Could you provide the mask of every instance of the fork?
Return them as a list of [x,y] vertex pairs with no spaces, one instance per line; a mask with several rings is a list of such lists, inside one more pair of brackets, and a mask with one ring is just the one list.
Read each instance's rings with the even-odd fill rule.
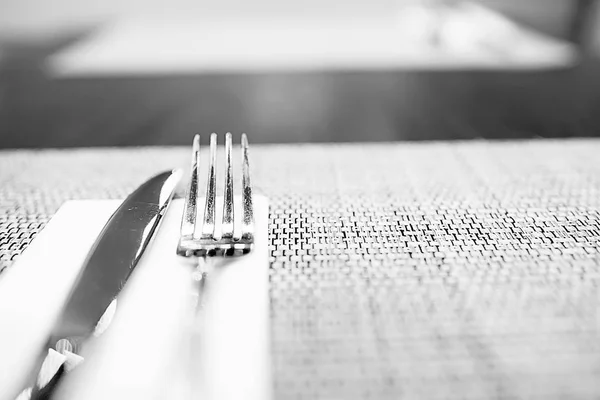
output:
[[221,225],[216,224],[216,211],[217,193],[216,176],[217,142],[218,136],[215,132],[210,135],[210,149],[207,184],[202,222],[198,222],[199,216],[198,204],[200,199],[200,194],[198,190],[200,159],[200,135],[195,135],[192,150],[191,177],[186,193],[179,240],[176,254],[186,257],[239,256],[250,252],[254,244],[254,221],[252,195],[252,189],[250,181],[248,153],[248,140],[246,134],[242,134],[241,139],[242,167],[242,214],[241,229],[236,233],[234,221],[234,196],[232,150],[232,133],[226,133],[224,150],[225,158],[225,182],[223,194],[223,209]]

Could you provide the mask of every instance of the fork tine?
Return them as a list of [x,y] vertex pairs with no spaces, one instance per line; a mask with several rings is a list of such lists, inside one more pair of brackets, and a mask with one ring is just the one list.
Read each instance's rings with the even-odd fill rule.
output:
[[222,233],[221,237],[229,239],[233,237],[234,232],[233,217],[234,213],[233,206],[233,187],[232,164],[232,137],[231,133],[227,133],[225,137],[225,164],[226,172],[224,192],[224,199],[222,223]]
[[243,169],[242,190],[243,213],[242,230],[242,240],[253,241],[254,222],[252,196],[252,191],[249,172],[248,147],[248,142],[247,135],[243,132],[241,139]]
[[216,185],[216,162],[217,140],[217,134],[212,132],[210,139],[210,151],[209,168],[206,197],[204,217],[202,229],[202,239],[214,239],[215,219]]
[[196,223],[198,191],[198,172],[200,157],[200,149],[199,145],[200,139],[200,135],[196,134],[193,140],[193,145],[190,182],[186,192],[186,196],[184,202],[184,217],[182,218],[182,222],[180,232],[180,237],[192,237],[193,235]]
[[235,198],[234,193],[232,152],[233,154],[232,133],[225,134],[225,174],[224,199],[222,220],[216,222],[216,191],[217,187],[216,165],[217,159],[218,137],[216,133],[212,133],[210,139],[210,150],[208,175],[202,224],[198,220],[198,212],[199,194],[198,190],[200,159],[199,135],[195,136],[193,144],[192,175],[186,195],[180,237],[176,254],[187,257],[237,256],[246,254],[252,250],[254,245],[254,220],[252,190],[249,169],[248,139],[246,134],[242,134],[241,141],[242,165],[242,189],[241,230],[239,237],[236,232],[237,224],[234,207]]

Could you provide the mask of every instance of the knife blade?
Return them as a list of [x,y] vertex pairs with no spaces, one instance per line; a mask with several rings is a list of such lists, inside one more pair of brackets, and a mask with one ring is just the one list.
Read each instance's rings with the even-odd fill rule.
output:
[[35,384],[23,392],[30,392],[30,399],[45,399],[50,397],[65,371],[62,363],[50,373],[45,372],[45,376],[39,376],[43,366],[54,363],[50,359],[58,354],[70,355],[77,354],[85,340],[94,333],[99,322],[109,307],[113,312],[116,305],[114,301],[138,263],[159,225],[174,194],[175,189],[181,177],[181,171],[176,170],[161,173],[149,179],[128,196],[109,219],[90,250],[72,290],[52,329],[35,370],[32,375],[37,377]]

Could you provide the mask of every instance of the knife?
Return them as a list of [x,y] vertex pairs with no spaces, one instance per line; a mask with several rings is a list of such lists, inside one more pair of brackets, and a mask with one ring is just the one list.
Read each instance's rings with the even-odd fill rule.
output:
[[27,398],[38,400],[49,399],[63,376],[69,364],[61,361],[82,360],[77,354],[85,340],[97,332],[96,328],[100,320],[105,321],[100,325],[106,325],[107,314],[112,314],[115,310],[116,305],[114,301],[133,271],[156,231],[169,205],[182,174],[179,170],[164,172],[153,177],[144,183],[128,196],[109,219],[90,250],[72,290],[52,329],[32,376],[37,377],[35,383],[19,395],[18,399]]

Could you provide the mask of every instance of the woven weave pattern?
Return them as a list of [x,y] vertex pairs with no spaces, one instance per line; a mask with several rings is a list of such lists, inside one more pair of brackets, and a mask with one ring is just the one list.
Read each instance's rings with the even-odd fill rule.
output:
[[[272,344],[276,399],[518,398],[598,398],[600,394],[600,188],[600,140],[575,141],[489,142],[453,143],[253,147],[251,157],[254,185],[270,198]],[[188,164],[189,148],[152,149],[0,152],[0,269],[9,266],[65,200],[76,198],[122,198],[153,172]]]

